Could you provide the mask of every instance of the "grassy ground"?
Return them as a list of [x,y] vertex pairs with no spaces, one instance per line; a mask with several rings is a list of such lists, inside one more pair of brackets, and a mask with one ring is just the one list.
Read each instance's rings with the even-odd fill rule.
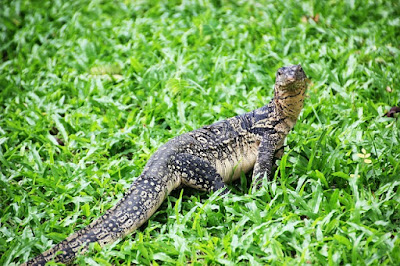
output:
[[306,264],[355,265],[400,264],[400,143],[400,120],[383,117],[386,111],[400,102],[400,6],[398,1],[194,1],[2,1],[0,14],[0,265],[18,264],[44,251],[92,221],[117,201],[142,169],[150,155],[162,144],[172,137],[225,118],[246,112],[266,104],[272,96],[275,71],[282,66],[300,62],[312,81],[300,121],[288,138],[286,152],[273,179],[259,192],[250,195],[246,178],[233,185],[233,193],[223,198],[186,189],[172,194],[147,224],[135,233],[101,250],[94,244],[89,255],[78,257],[78,264],[195,264],[252,264]]

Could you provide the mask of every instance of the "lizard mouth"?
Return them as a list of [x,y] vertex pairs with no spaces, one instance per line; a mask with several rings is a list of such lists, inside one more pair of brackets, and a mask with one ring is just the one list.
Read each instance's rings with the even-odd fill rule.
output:
[[280,90],[290,92],[295,92],[304,88],[307,87],[307,79],[295,80],[297,79],[290,80],[288,79],[287,81],[282,84],[278,84],[281,86],[278,86]]

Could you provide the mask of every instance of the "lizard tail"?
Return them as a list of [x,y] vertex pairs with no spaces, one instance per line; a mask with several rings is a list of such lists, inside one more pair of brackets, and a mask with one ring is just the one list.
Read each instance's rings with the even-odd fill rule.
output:
[[114,207],[109,210],[102,216],[84,228],[78,231],[52,248],[33,259],[21,265],[45,265],[47,261],[54,260],[57,262],[67,263],[72,261],[77,255],[84,252],[88,249],[88,245],[93,242],[97,242],[103,246],[127,235],[142,225],[159,207],[169,192],[166,185],[161,179],[150,178],[143,175],[137,178],[127,193]]

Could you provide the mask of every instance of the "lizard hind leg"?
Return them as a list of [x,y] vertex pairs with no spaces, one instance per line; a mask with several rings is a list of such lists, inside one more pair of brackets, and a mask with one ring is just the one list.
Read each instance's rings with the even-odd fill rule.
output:
[[[176,156],[173,165],[174,170],[181,178],[183,184],[190,187],[200,190],[207,191],[216,191],[222,188],[226,188],[222,178],[215,168],[209,162],[191,154],[187,154],[183,153]],[[226,193],[226,189],[225,189],[223,193]]]

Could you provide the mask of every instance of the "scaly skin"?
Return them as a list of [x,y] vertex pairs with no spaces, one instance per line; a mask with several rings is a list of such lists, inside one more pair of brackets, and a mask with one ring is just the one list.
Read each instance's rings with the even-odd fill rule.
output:
[[253,185],[255,189],[261,185],[261,181],[264,176],[269,177],[272,170],[273,158],[282,156],[284,139],[295,124],[303,105],[307,78],[300,65],[295,65],[281,68],[277,71],[274,97],[269,104],[251,112],[228,119],[193,131],[174,138],[159,148],[148,161],[143,172],[134,182],[126,194],[117,204],[98,219],[85,228],[75,233],[49,250],[24,264],[25,265],[42,265],[51,260],[66,263],[72,262],[76,255],[87,250],[89,243],[96,242],[103,246],[127,235],[143,224],[158,208],[169,193],[180,185],[184,185],[206,191],[216,191],[227,186],[224,184],[238,178],[241,172],[247,172],[253,169]]

